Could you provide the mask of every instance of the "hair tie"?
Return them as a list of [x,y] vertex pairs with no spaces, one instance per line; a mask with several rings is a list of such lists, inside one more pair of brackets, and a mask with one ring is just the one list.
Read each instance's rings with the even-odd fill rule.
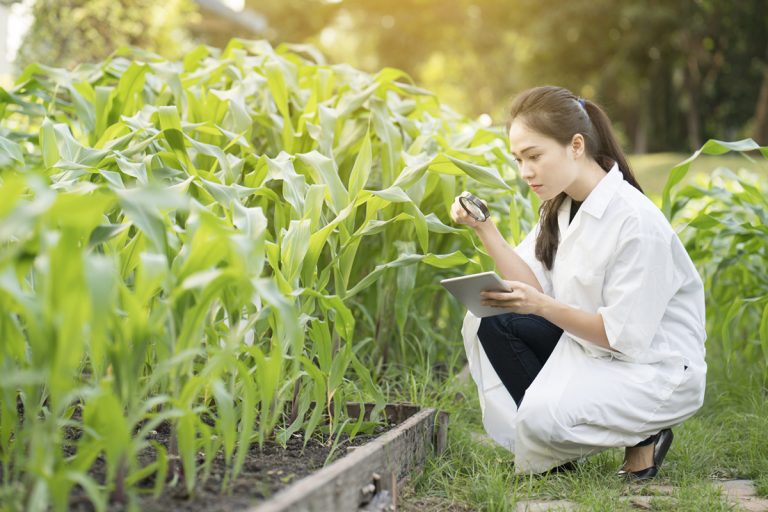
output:
[[580,96],[577,100],[579,104],[582,108],[583,109],[585,109],[585,100],[582,98]]

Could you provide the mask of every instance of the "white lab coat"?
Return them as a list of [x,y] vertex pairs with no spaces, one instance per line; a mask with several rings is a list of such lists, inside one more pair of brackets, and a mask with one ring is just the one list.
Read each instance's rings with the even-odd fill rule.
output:
[[538,225],[515,250],[535,273],[545,293],[580,310],[602,314],[612,352],[564,331],[549,359],[525,394],[519,410],[492,367],[476,335],[481,320],[468,312],[462,330],[469,368],[479,392],[484,427],[491,438],[514,453],[517,473],[542,472],[557,465],[612,447],[630,447],[662,429],[677,425],[695,413],[702,406],[705,384],[705,313],[702,281],[680,241],[658,207],[628,183],[615,165],[590,193],[569,225],[570,198],[566,199],[558,213],[560,243],[552,270],[547,270],[533,255]]

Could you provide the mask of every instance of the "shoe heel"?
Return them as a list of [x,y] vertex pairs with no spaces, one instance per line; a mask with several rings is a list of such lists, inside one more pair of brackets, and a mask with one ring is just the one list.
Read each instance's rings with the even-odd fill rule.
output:
[[654,466],[660,467],[672,443],[674,436],[671,429],[664,429],[659,434],[659,438],[657,441],[654,451]]

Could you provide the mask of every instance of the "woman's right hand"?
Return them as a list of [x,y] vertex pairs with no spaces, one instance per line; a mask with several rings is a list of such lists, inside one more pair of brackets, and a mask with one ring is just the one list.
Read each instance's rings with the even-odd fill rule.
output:
[[456,197],[451,207],[450,212],[451,219],[458,224],[466,225],[474,229],[478,228],[485,224],[490,223],[490,218],[483,222],[484,221],[479,221],[469,215],[459,202],[459,197],[470,194],[468,192],[464,192]]

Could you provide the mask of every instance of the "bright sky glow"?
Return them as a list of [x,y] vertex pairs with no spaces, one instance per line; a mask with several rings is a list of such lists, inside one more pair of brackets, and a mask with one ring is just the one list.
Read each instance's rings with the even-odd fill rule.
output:
[[240,12],[244,9],[245,5],[245,0],[222,0],[220,1],[234,11]]
[[31,11],[34,0],[23,0],[22,2],[16,3],[11,5],[7,29],[8,29],[7,38],[7,50],[6,57],[9,62],[13,61],[21,44],[23,37],[33,22]]

